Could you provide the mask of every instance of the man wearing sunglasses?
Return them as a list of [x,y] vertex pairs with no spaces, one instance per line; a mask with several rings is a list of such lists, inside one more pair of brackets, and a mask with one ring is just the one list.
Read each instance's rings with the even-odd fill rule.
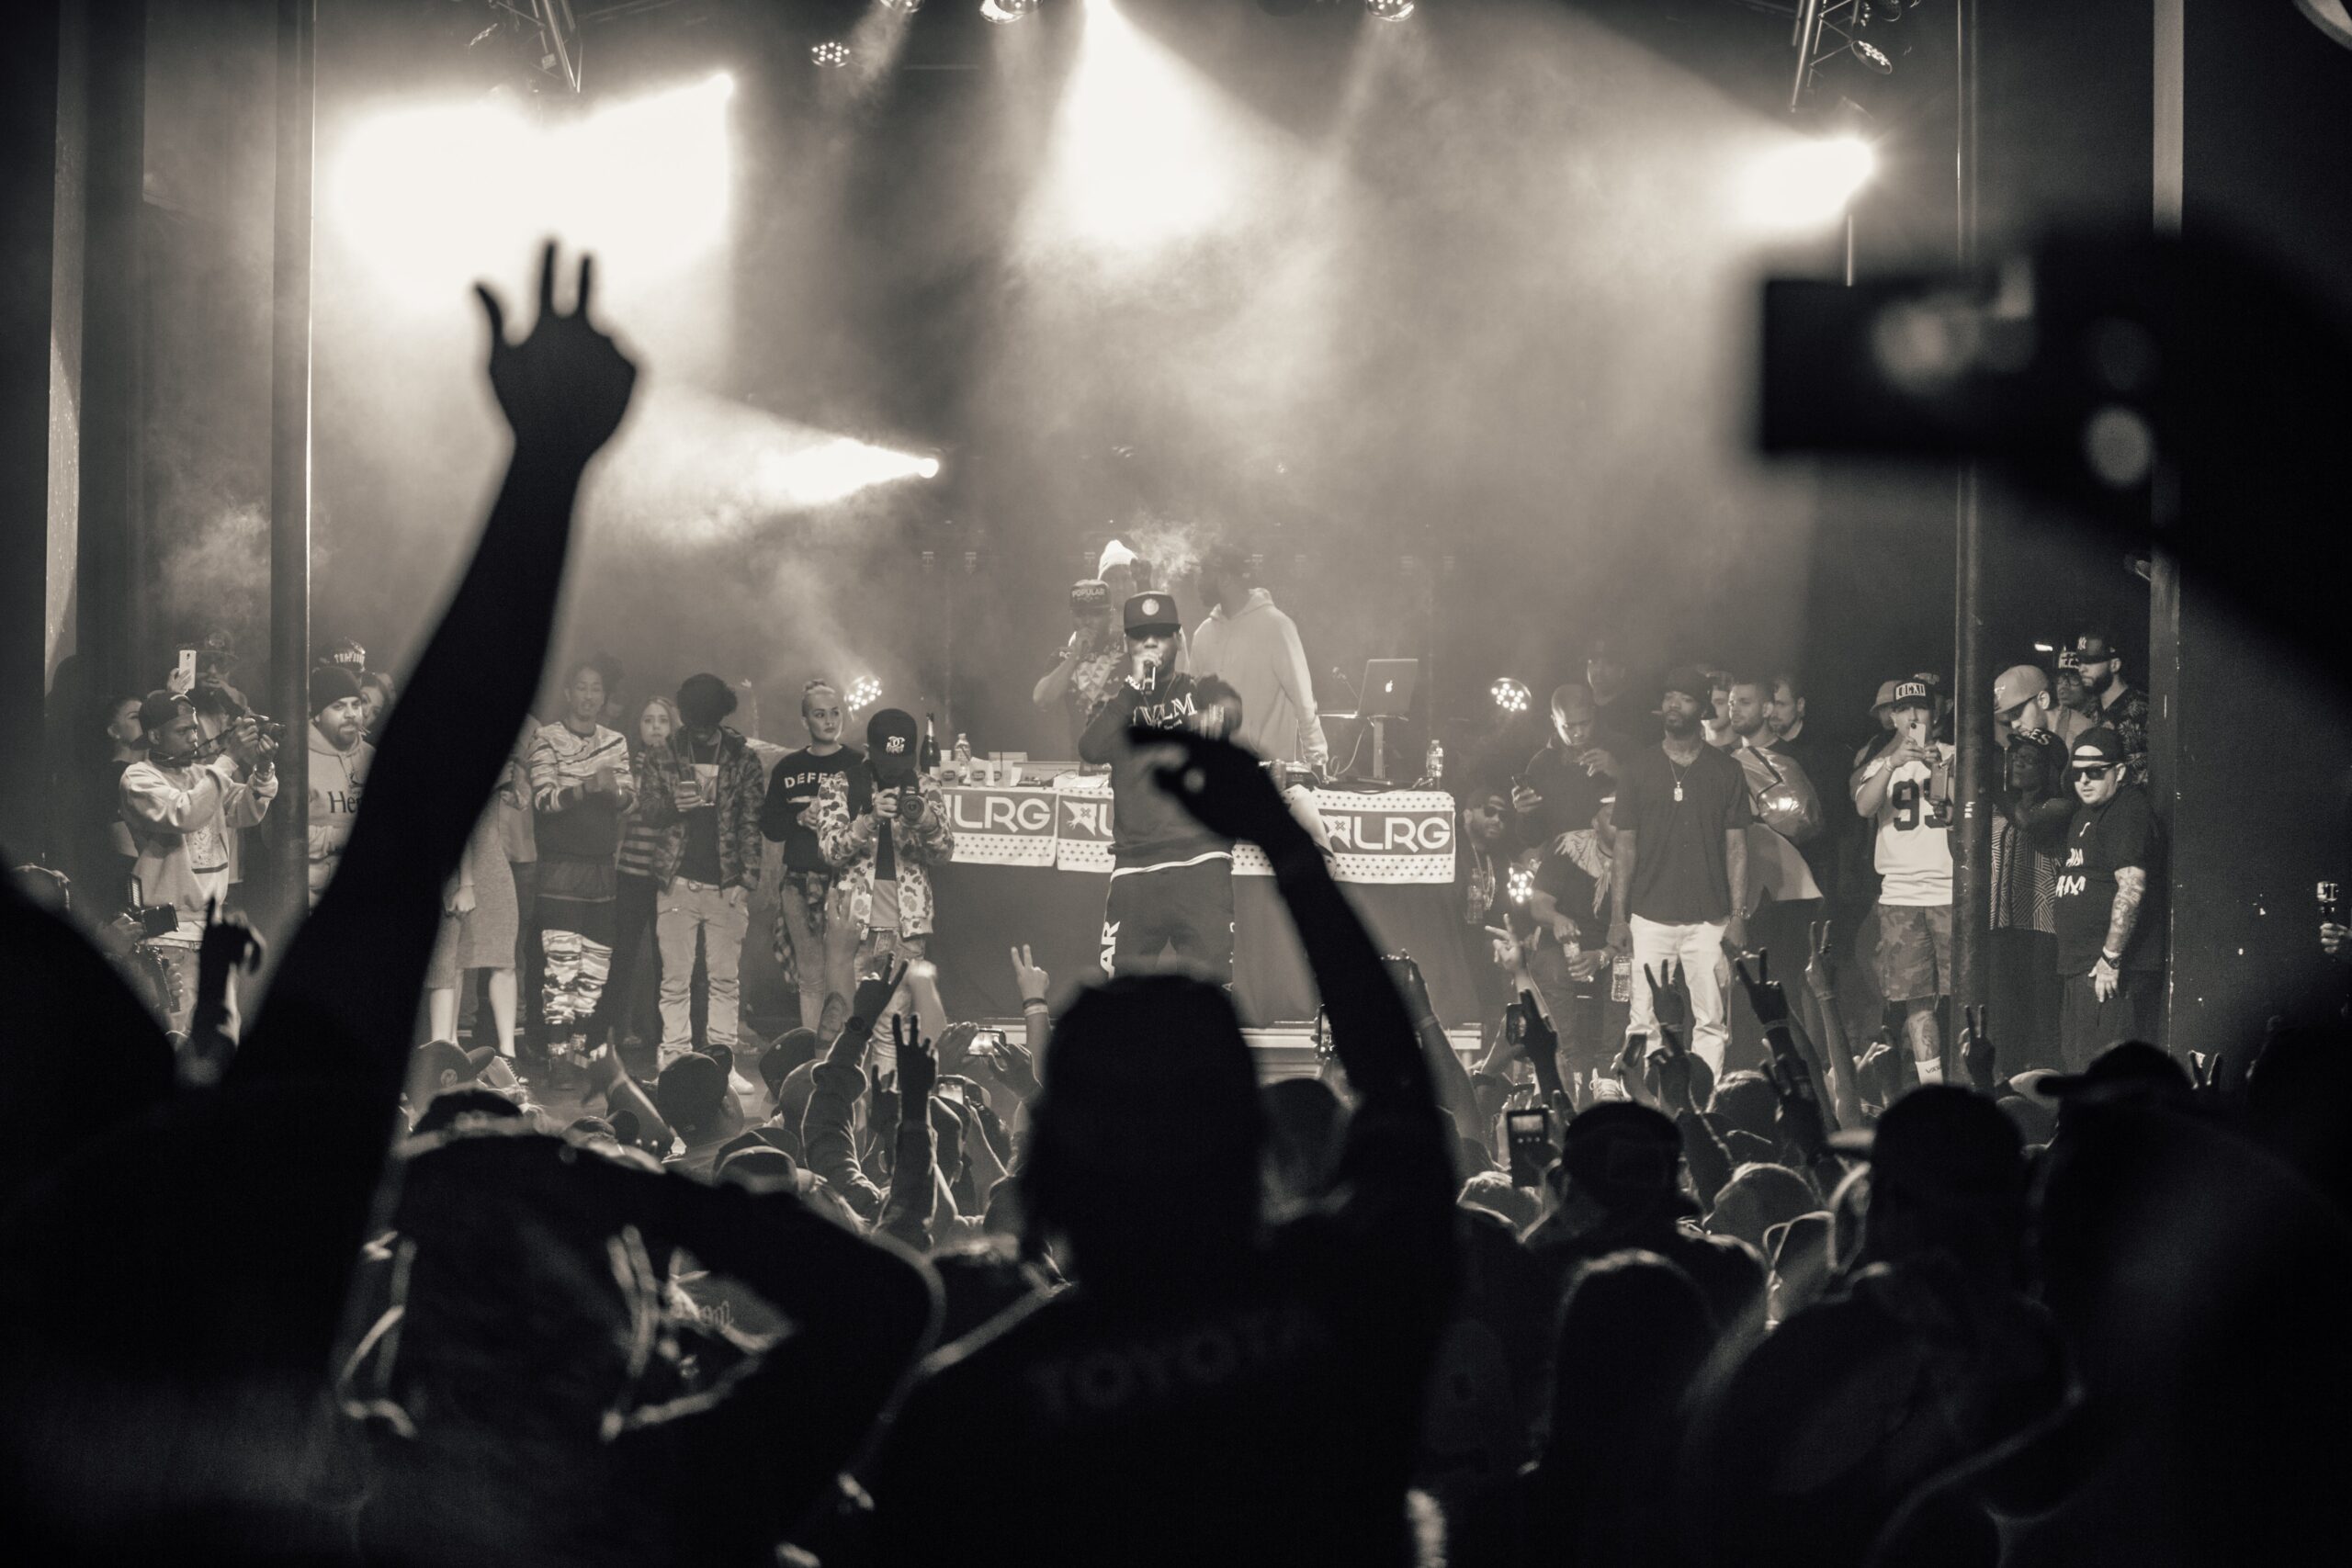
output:
[[2060,1043],[2066,1070],[2080,1073],[2105,1047],[2122,1040],[2154,1041],[2165,945],[2158,823],[2143,790],[2129,779],[2125,742],[2114,730],[2099,727],[2078,737],[2070,754],[2066,777],[2077,800],[2053,890],[2052,912],[2058,942],[2058,970],[2064,986]]

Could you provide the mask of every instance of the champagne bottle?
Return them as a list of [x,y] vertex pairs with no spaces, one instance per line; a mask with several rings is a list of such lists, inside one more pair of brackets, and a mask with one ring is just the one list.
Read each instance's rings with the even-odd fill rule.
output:
[[923,774],[934,780],[940,777],[942,761],[940,750],[936,740],[933,715],[926,711],[923,736],[919,755],[919,767]]

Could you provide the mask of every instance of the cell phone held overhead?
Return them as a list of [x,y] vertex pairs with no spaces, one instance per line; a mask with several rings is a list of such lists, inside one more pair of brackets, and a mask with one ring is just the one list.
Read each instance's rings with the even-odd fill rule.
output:
[[1512,1109],[1504,1112],[1511,1185],[1531,1188],[1540,1186],[1544,1173],[1555,1156],[1552,1113],[1547,1108]]

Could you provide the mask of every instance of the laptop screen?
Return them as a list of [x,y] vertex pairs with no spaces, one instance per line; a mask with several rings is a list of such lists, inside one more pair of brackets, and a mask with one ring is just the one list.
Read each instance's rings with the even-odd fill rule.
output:
[[1419,660],[1407,659],[1374,659],[1368,662],[1363,686],[1361,713],[1366,717],[1399,717],[1408,716],[1418,685]]

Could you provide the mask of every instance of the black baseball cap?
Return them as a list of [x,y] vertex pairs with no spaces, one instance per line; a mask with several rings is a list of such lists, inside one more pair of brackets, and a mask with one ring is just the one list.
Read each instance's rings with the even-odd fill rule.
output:
[[1681,1134],[1675,1123],[1655,1109],[1628,1100],[1598,1103],[1576,1116],[1565,1128],[1559,1169],[1611,1210],[1638,1209],[1663,1201],[1685,1214],[1695,1215],[1700,1210],[1680,1189]]
[[1703,704],[1711,702],[1715,684],[1713,675],[1697,664],[1685,664],[1669,671],[1661,684],[1661,694],[1679,693],[1688,695]]
[[1124,609],[1125,631],[1130,636],[1156,633],[1171,634],[1181,629],[1181,623],[1177,604],[1172,595],[1163,591],[1154,590],[1134,594],[1125,603]]
[[1928,682],[1915,676],[1894,682],[1888,705],[1893,711],[1900,711],[1906,708],[1932,708],[1934,705],[1933,694]]
[[1891,1105],[1871,1132],[1836,1134],[1830,1141],[1838,1153],[1861,1156],[1871,1161],[1873,1184],[1898,1187],[1911,1196],[1931,1201],[2007,1204],[2022,1199],[2026,1179],[2022,1137],[2015,1122],[1989,1098],[1956,1085],[1930,1084],[1914,1089]]
[[2072,773],[2120,763],[2126,760],[2126,752],[2120,735],[2111,728],[2101,727],[2087,730],[2076,738],[2069,755],[2068,771]]
[[893,784],[912,780],[917,769],[919,731],[914,716],[903,710],[889,708],[877,711],[869,721],[867,730],[868,756],[876,777]]

